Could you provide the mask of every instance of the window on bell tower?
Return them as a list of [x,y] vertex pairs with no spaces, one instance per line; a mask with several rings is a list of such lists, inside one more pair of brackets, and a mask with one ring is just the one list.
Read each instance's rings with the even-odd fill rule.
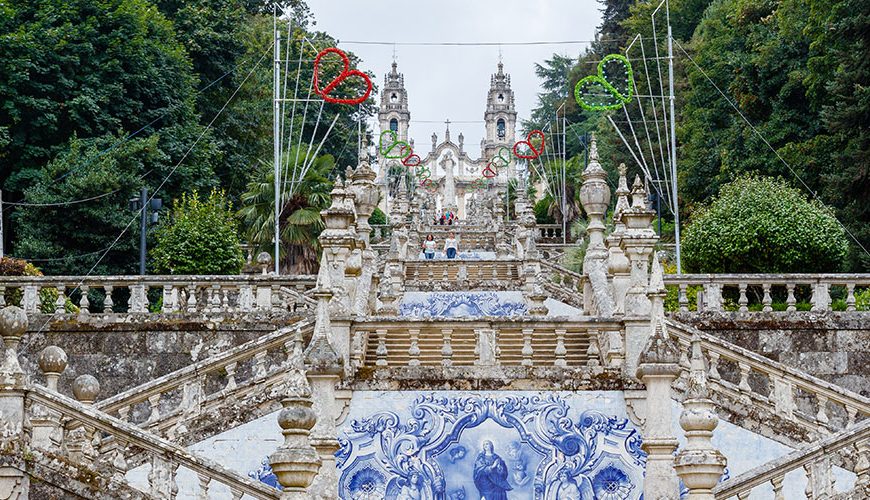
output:
[[392,93],[390,97],[390,101],[394,103],[398,101],[398,97],[397,93]]
[[502,118],[497,121],[497,137],[500,139],[505,139],[506,135],[506,129],[505,122]]
[[394,119],[391,119],[389,125],[390,129],[394,132],[398,132],[398,121],[396,118],[392,118]]
[[497,98],[497,100],[500,102],[498,103],[503,103],[505,99],[503,94],[499,94]]

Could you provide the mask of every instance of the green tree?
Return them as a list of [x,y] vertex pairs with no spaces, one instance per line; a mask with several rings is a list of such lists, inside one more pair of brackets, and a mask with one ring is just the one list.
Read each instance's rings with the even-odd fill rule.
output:
[[[11,226],[17,228],[18,241],[14,249],[16,255],[30,259],[43,260],[42,267],[47,274],[80,275],[92,270],[98,274],[130,274],[136,269],[138,241],[138,217],[128,209],[128,199],[137,197],[141,187],[148,185],[149,175],[156,179],[155,172],[165,165],[167,155],[158,147],[159,137],[155,135],[145,139],[131,139],[105,154],[100,153],[118,140],[116,136],[108,135],[99,139],[72,139],[64,152],[37,171],[33,183],[25,192],[25,200],[38,206],[18,206],[11,219]],[[59,200],[81,200],[89,201],[69,205],[53,204]],[[86,163],[88,168],[75,169]],[[182,175],[187,179],[195,175]]]
[[182,196],[175,204],[170,213],[155,233],[155,245],[151,252],[152,266],[155,272],[171,274],[202,274],[215,275],[239,273],[245,261],[241,248],[236,218],[231,204],[223,191],[212,190],[207,199],[201,200],[197,193]]
[[38,175],[39,168],[66,148],[71,137],[89,138],[119,131],[132,132],[146,125],[145,135],[159,128],[163,131],[161,147],[171,153],[167,160],[180,159],[183,148],[178,144],[196,133],[188,128],[198,120],[194,110],[193,75],[184,49],[176,39],[172,24],[147,0],[36,0],[6,2],[0,18],[0,126],[10,140],[0,154],[5,167],[0,174],[0,180],[10,195],[16,198]]
[[[289,180],[282,183],[281,194],[283,201],[279,217],[281,241],[281,270],[286,273],[311,273],[317,269],[320,250],[317,238],[325,225],[319,213],[329,205],[332,186],[330,175],[335,166],[335,160],[330,154],[311,159],[311,164],[301,181],[291,185]],[[249,244],[255,245],[259,251],[273,252],[275,211],[274,167],[272,163],[262,162],[241,197],[242,207],[239,211],[245,230],[245,235]],[[285,157],[285,171],[292,171],[294,163],[301,170],[309,158],[304,151],[300,151],[298,163],[295,147]]]
[[815,200],[809,202],[803,193],[779,179],[745,176],[723,186],[719,194],[708,206],[698,210],[687,227],[683,241],[684,264],[689,272],[759,272],[772,273],[795,272],[838,272],[843,266],[848,247],[844,230],[833,216],[830,208]]

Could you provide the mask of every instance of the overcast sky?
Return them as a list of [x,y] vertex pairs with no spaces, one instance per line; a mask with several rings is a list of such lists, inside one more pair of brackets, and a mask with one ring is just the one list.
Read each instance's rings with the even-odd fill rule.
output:
[[[599,4],[594,0],[415,0],[411,1],[307,0],[317,22],[315,27],[339,39],[339,47],[352,51],[362,58],[361,69],[375,72],[380,89],[393,58],[394,45],[360,45],[351,41],[384,41],[394,43],[399,71],[404,74],[411,115],[410,135],[424,151],[428,151],[431,132],[437,132],[440,141],[443,137],[445,119],[451,119],[451,135],[454,141],[460,131],[464,133],[466,148],[474,158],[479,154],[478,145],[484,134],[483,113],[491,74],[495,73],[499,55],[499,46],[408,46],[401,43],[438,42],[513,42],[591,40],[600,21]],[[556,45],[500,46],[506,73],[510,74],[520,120],[528,117],[540,88],[533,64],[548,58],[555,52],[576,58],[588,44]]]

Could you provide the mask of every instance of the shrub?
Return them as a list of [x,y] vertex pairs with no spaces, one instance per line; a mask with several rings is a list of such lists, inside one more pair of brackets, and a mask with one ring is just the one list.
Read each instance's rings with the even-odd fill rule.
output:
[[801,191],[791,187],[780,179],[746,176],[723,186],[717,198],[696,213],[687,227],[683,241],[684,263],[689,272],[832,272],[841,269],[848,250],[845,232],[828,207],[815,200],[808,201]]
[[[23,259],[4,256],[0,261],[0,276],[43,276],[43,274],[37,267]],[[56,289],[52,288],[44,288],[39,292],[40,304],[40,311],[47,314],[54,313],[58,294]],[[12,305],[21,306],[21,302],[23,297],[23,290],[19,288],[7,288],[4,296],[7,305]],[[66,312],[78,312],[79,308],[72,303],[68,297],[65,304]]]
[[151,253],[153,269],[158,273],[181,274],[209,274],[218,275],[239,273],[245,261],[237,231],[237,224],[231,205],[223,191],[213,190],[205,201],[201,200],[197,193],[185,195],[176,203],[167,219],[157,230],[155,236],[156,243]]

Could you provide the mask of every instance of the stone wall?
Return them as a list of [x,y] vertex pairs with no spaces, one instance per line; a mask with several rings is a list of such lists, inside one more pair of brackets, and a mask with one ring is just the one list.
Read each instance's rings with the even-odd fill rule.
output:
[[870,396],[870,316],[865,312],[829,312],[825,313],[803,312],[760,312],[734,313],[673,313],[673,319],[695,327],[730,342],[865,396]]
[[83,320],[74,316],[69,318],[58,317],[46,323],[50,316],[32,314],[28,331],[22,340],[19,350],[19,360],[27,375],[42,378],[36,361],[40,352],[46,345],[58,345],[68,354],[68,365],[60,380],[59,388],[62,393],[71,394],[70,384],[78,375],[93,374],[101,384],[100,399],[110,396],[251,340],[299,320],[294,316],[245,313],[244,315],[200,316],[194,314],[128,315],[93,316]]

